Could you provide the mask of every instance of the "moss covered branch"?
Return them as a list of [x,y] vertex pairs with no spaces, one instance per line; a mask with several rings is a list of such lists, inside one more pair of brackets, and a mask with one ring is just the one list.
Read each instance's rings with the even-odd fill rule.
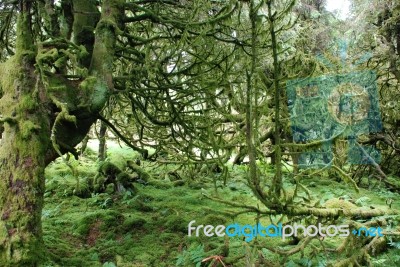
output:
[[386,215],[396,215],[400,214],[400,212],[396,210],[389,211],[381,209],[373,209],[357,208],[353,209],[343,208],[318,208],[308,207],[297,205],[289,205],[283,208],[283,210],[265,209],[261,209],[257,207],[233,202],[224,200],[219,198],[213,197],[203,194],[207,198],[214,201],[238,208],[242,208],[250,212],[256,212],[257,214],[270,215],[285,214],[289,216],[304,216],[313,215],[317,217],[326,218],[332,218],[336,217],[343,216],[350,218],[368,219],[369,218]]
[[17,118],[11,117],[3,117],[5,118],[0,118],[0,124],[8,123],[9,124],[16,124],[18,122]]

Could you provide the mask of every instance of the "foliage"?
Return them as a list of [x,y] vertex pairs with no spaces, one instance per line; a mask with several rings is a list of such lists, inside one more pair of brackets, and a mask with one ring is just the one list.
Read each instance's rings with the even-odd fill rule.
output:
[[[353,19],[341,21],[327,11],[323,0],[175,1],[124,1],[120,0],[86,1],[19,0],[0,2],[0,176],[5,177],[0,184],[0,240],[0,264],[11,266],[35,266],[41,261],[42,219],[49,262],[63,266],[139,265],[159,266],[161,259],[176,260],[178,265],[199,264],[204,258],[249,265],[340,265],[384,264],[386,259],[373,257],[388,247],[399,247],[395,235],[379,239],[365,238],[359,243],[352,235],[342,240],[318,238],[292,238],[286,242],[266,239],[243,245],[243,240],[222,241],[217,238],[185,238],[187,223],[195,217],[202,223],[227,223],[238,218],[246,222],[325,224],[347,223],[352,226],[381,226],[396,233],[398,226],[398,172],[399,141],[398,96],[400,49],[400,5],[395,1],[353,1]],[[121,148],[115,145],[98,157],[90,150],[80,155],[76,148],[97,121],[101,122],[99,138],[104,145],[106,126],[113,133],[109,136],[126,145]],[[350,112],[350,126],[338,127],[349,95],[362,96],[362,112]],[[348,73],[373,73],[359,87],[348,86],[353,80]],[[354,115],[368,119],[353,128]],[[315,95],[311,82],[327,88]],[[366,149],[365,144],[382,150],[382,158],[372,149]],[[306,168],[313,160],[317,169]],[[379,95],[372,90],[377,82]],[[42,212],[43,196],[47,204]],[[337,113],[331,105],[340,106]],[[351,127],[357,134],[348,134]]]
[[192,246],[187,250],[185,250],[177,257],[176,266],[184,266],[195,265],[196,267],[200,267],[202,261],[205,257],[204,247],[205,246],[201,245],[196,246],[198,247]]
[[[49,169],[53,170],[47,173],[47,183],[52,185],[53,179],[59,181],[57,190],[48,191],[44,211],[42,215],[45,232],[44,238],[48,254],[47,265],[52,266],[101,266],[107,262],[112,262],[120,266],[165,266],[178,265],[178,261],[183,262],[180,266],[192,266],[211,255],[225,255],[224,262],[244,266],[248,260],[254,263],[266,261],[280,262],[282,266],[293,264],[304,266],[326,266],[330,262],[337,260],[340,256],[334,254],[325,259],[315,256],[313,247],[307,247],[303,250],[304,256],[297,255],[281,256],[271,252],[268,248],[280,248],[291,249],[297,246],[275,238],[258,238],[255,243],[244,244],[242,239],[238,237],[229,239],[228,254],[223,254],[226,240],[218,237],[207,238],[203,235],[196,237],[187,237],[187,225],[192,220],[196,220],[196,224],[225,225],[235,222],[243,224],[254,224],[256,217],[250,213],[241,213],[241,208],[233,207],[227,210],[226,204],[215,202],[205,198],[198,189],[192,189],[186,184],[180,187],[171,186],[167,188],[153,185],[136,184],[138,191],[135,195],[112,193],[93,194],[90,198],[80,198],[70,195],[63,195],[63,189],[69,187],[68,180],[60,179],[58,171],[63,172],[63,161],[58,161]],[[327,177],[323,178],[310,177],[303,180],[305,186],[312,188],[311,203],[327,197],[326,206],[331,202],[340,207],[346,203],[353,208],[357,199],[366,200],[365,195],[369,197],[368,205],[374,205],[374,209],[386,209],[385,196],[389,194],[396,198],[396,193],[370,191],[360,187],[360,192],[356,193],[348,187]],[[244,185],[243,166],[234,166],[231,171],[233,175],[229,180],[230,186],[222,187],[220,182],[219,194],[232,203],[241,203],[245,205],[261,204]],[[142,161],[146,171],[161,183],[172,184],[158,171],[165,166],[158,166],[151,162]],[[389,262],[394,266],[396,250],[390,249],[385,253],[372,257],[372,262]],[[200,177],[203,189],[202,193],[208,195],[214,194],[213,181],[208,177]],[[313,241],[314,247],[322,242],[327,248],[340,245],[341,239],[327,238],[322,241]],[[396,231],[398,216],[385,216],[379,219],[384,220],[391,224],[385,231]],[[394,236],[388,247],[394,247],[400,241]],[[267,218],[260,218],[264,226],[272,222]],[[96,159],[84,158],[86,162],[94,164]],[[395,202],[391,209],[400,209],[399,203]],[[127,151],[125,147],[120,149],[121,156]],[[183,173],[182,178],[186,180],[192,179]],[[258,255],[258,250],[262,251],[262,258]],[[109,202],[104,207],[100,207],[104,202]],[[113,153],[118,154],[118,148]],[[273,223],[277,217],[272,217]],[[177,167],[169,166],[172,170]],[[292,187],[290,182],[287,187]],[[328,182],[330,187],[325,187]]]

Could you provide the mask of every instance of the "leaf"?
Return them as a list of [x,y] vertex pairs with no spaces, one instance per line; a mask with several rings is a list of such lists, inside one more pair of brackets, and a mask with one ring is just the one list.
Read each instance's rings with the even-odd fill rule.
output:
[[396,248],[396,249],[400,249],[400,242],[390,242],[389,245]]
[[302,265],[300,266],[311,267],[312,265],[312,261],[310,259],[306,258],[303,258],[299,260],[299,263]]
[[374,266],[380,266],[384,265],[382,266],[386,266],[388,265],[384,263],[388,260],[386,259],[377,259],[379,260],[374,260],[373,263]]
[[90,258],[92,259],[90,260],[97,261],[99,260],[99,256],[98,253],[94,252],[91,256]]
[[285,267],[297,267],[297,264],[291,260],[291,261],[288,262]]

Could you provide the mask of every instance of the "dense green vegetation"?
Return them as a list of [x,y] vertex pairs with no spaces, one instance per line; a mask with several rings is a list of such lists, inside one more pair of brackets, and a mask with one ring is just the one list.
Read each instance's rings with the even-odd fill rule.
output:
[[[42,214],[45,244],[48,251],[48,262],[43,266],[112,266],[105,263],[112,263],[119,266],[193,266],[212,255],[224,255],[226,264],[230,263],[234,266],[253,266],[257,261],[260,266],[326,266],[330,262],[344,258],[344,256],[330,253],[317,253],[321,243],[317,238],[311,242],[311,246],[304,249],[303,253],[282,257],[271,252],[266,248],[296,247],[292,240],[283,241],[278,238],[259,237],[250,243],[245,242],[243,237],[228,238],[224,237],[187,237],[188,223],[194,219],[197,224],[226,225],[235,222],[243,224],[254,224],[258,217],[251,213],[241,213],[242,209],[213,201],[206,197],[217,197],[229,202],[249,205],[262,204],[253,197],[251,191],[246,185],[247,166],[229,166],[230,176],[229,180],[225,186],[219,174],[208,170],[204,173],[198,173],[194,176],[188,174],[190,170],[181,169],[175,164],[166,166],[145,161],[142,165],[152,176],[147,185],[135,183],[135,191],[115,194],[112,187],[105,193],[89,195],[83,198],[74,195],[76,180],[71,174],[70,170],[62,161],[58,160],[46,169],[46,181],[45,206]],[[361,189],[358,193],[342,183],[326,177],[309,177],[302,182],[311,190],[310,201],[319,203],[321,207],[352,209],[358,207],[388,210],[387,198],[397,198],[398,194],[389,191],[379,182],[371,183],[365,178],[360,184]],[[97,155],[92,149],[88,149],[80,160],[71,162],[77,169],[81,187],[85,187],[89,179],[96,175]],[[400,262],[397,250],[400,245],[394,238],[386,248],[380,248],[370,260],[373,266],[397,266]],[[119,163],[139,156],[127,147],[121,148],[114,143],[110,143],[108,153],[110,161]],[[399,219],[393,216],[380,216],[379,221],[385,221],[395,229]],[[342,242],[343,238],[326,238],[325,248],[333,248]],[[292,179],[288,179],[283,188],[291,188],[296,182]],[[395,201],[390,209],[400,209],[400,203]],[[259,221],[266,225],[270,220],[266,217],[261,217]],[[349,220],[345,218],[334,220],[338,225]],[[298,195],[297,201],[308,196],[304,193]],[[273,175],[273,168],[265,166],[267,172]],[[217,191],[214,186],[213,179],[217,179]]]
[[[326,9],[328,1],[320,0],[40,0],[0,0],[0,266],[313,266],[397,266],[399,245],[400,107],[399,103],[400,65],[400,4],[393,0],[352,0],[349,15],[342,19]],[[197,225],[259,224],[348,225],[350,229],[376,229],[381,235],[330,237],[320,235],[291,237],[286,239],[259,237],[247,243],[243,237],[188,237],[188,224],[195,219]]]

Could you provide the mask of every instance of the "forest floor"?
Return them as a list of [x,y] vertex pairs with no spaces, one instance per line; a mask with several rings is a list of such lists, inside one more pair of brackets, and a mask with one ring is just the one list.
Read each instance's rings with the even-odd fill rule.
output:
[[[46,169],[46,182],[45,205],[42,213],[44,240],[47,249],[48,261],[42,266],[92,267],[101,266],[106,267],[119,266],[123,267],[136,266],[211,266],[212,259],[201,265],[203,259],[216,255],[228,255],[224,262],[234,262],[233,266],[251,266],[260,255],[269,261],[282,266],[327,266],[327,263],[338,255],[321,253],[314,256],[312,249],[306,249],[303,254],[299,253],[285,260],[264,248],[272,246],[287,249],[293,247],[288,240],[270,237],[260,237],[250,242],[244,241],[244,237],[226,237],[188,236],[188,225],[190,221],[196,221],[193,225],[227,225],[234,222],[253,225],[257,224],[257,215],[246,213],[234,216],[242,210],[211,200],[205,196],[219,197],[229,202],[255,206],[259,204],[246,184],[246,165],[238,166],[229,166],[229,176],[224,186],[221,174],[207,170],[200,172],[187,166],[183,168],[173,164],[164,165],[142,161],[141,165],[152,177],[145,183],[134,183],[135,192],[114,193],[109,187],[105,193],[96,194],[88,193],[83,197],[76,196],[78,180],[71,174],[71,169],[59,158]],[[360,192],[356,193],[349,185],[331,179],[318,177],[301,180],[309,188],[313,198],[320,201],[321,206],[330,203],[331,207],[351,205],[387,209],[386,200],[390,197],[398,200],[400,195],[388,191],[379,183],[370,184],[367,180],[361,182]],[[88,178],[96,176],[98,165],[96,153],[89,148],[79,161],[69,160],[77,171],[80,192],[84,192]],[[389,249],[372,259],[375,266],[400,266],[399,243],[393,240]],[[127,148],[109,144],[108,156],[111,161],[123,167],[124,161],[138,157],[136,153]],[[324,241],[327,247],[337,246],[344,238],[332,237]],[[270,224],[270,218],[262,218],[258,220],[264,225]],[[273,167],[266,165],[263,170],[273,175]],[[400,201],[395,201],[391,208],[400,210]],[[287,179],[286,187],[293,187],[294,181]],[[398,218],[393,217],[393,222],[393,226],[397,226]],[[319,239],[314,239],[315,247],[320,245]]]

